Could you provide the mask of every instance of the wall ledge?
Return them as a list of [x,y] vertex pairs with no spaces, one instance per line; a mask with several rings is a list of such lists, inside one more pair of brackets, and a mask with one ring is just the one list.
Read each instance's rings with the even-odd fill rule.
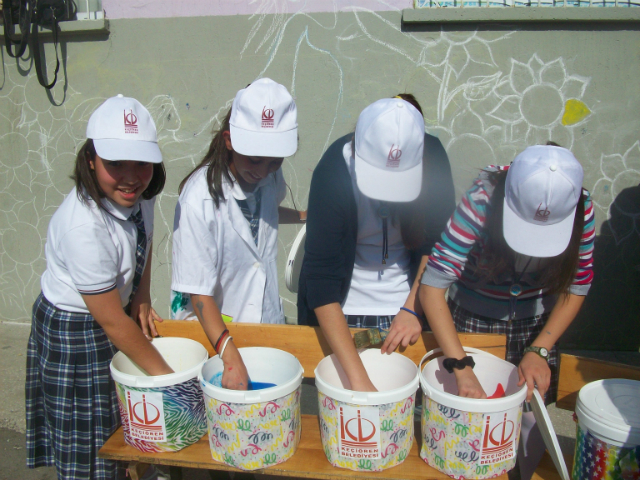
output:
[[[66,36],[73,35],[83,35],[104,34],[108,35],[110,33],[109,26],[109,20],[105,19],[96,19],[94,20],[82,20],[64,21],[59,23],[60,31],[60,35]],[[52,30],[47,28],[39,27],[39,35],[45,36],[52,36]],[[19,26],[15,25],[15,36],[19,37],[21,34]],[[0,24],[0,37],[4,37],[4,26]]]
[[406,24],[490,22],[492,23],[507,22],[600,22],[640,22],[640,7],[634,7],[452,7],[431,7],[433,8],[403,9],[402,14],[402,21]]

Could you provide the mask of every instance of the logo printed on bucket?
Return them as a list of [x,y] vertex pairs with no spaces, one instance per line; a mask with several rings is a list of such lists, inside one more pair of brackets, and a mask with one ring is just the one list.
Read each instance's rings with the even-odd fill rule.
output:
[[365,459],[380,459],[380,418],[379,409],[375,407],[354,407],[342,406],[339,408],[340,414],[339,453],[342,457]]
[[166,430],[163,403],[163,395],[159,392],[139,392],[125,389],[127,401],[127,407],[129,415],[130,431],[130,435],[134,438],[147,441],[160,442],[166,441]]
[[515,442],[517,435],[516,428],[519,410],[517,408],[508,410],[504,412],[486,414],[482,436],[483,440],[480,455],[479,465],[488,465],[508,460],[514,457],[516,450]]

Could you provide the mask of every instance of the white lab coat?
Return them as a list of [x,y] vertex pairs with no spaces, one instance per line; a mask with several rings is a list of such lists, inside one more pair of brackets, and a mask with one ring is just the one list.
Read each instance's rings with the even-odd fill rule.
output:
[[[268,176],[256,187],[261,189],[261,211],[257,247],[254,241],[249,224],[234,198],[242,199],[247,198],[237,182],[232,185],[223,177],[223,191],[225,199],[217,209],[206,184],[206,167],[194,174],[186,184],[178,200],[174,221],[172,291],[213,296],[223,315],[231,317],[234,322],[253,323],[285,323],[278,291],[277,266],[277,252],[278,206],[286,195],[285,184],[281,170]],[[190,304],[183,309],[193,312]]]

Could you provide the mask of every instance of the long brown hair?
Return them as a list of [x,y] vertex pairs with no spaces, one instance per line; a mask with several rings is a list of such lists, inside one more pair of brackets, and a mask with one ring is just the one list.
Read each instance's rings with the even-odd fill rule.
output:
[[[498,277],[502,274],[513,271],[517,254],[509,247],[504,238],[503,227],[503,211],[507,170],[497,172],[489,172],[491,183],[495,185],[487,215],[485,226],[488,239],[478,261],[477,275],[481,278],[491,280]],[[550,259],[541,275],[540,282],[547,289],[550,294],[566,293],[574,280],[579,262],[579,250],[583,232],[584,222],[584,193],[582,193],[577,204],[571,237],[569,244],[563,253]]]
[[[389,202],[388,204],[392,223],[395,225],[399,223],[402,238],[404,246],[409,250],[413,250],[419,247],[423,244],[426,237],[426,216],[421,214],[425,201],[424,199],[427,194],[427,189],[425,189],[427,172],[426,164],[428,161],[427,152],[423,153],[422,187],[419,196],[414,200],[410,202]],[[399,98],[409,103],[414,107],[423,115],[422,109],[419,103],[413,94],[407,93],[400,93],[391,98]],[[351,141],[352,151],[355,155],[355,133]]]
[[179,186],[179,193],[181,193],[185,185],[191,176],[201,168],[207,167],[206,175],[208,188],[210,194],[217,208],[221,200],[225,200],[222,187],[222,177],[224,176],[229,182],[233,182],[230,172],[229,166],[232,159],[232,152],[227,149],[223,133],[230,130],[229,124],[231,113],[231,108],[230,108],[217,131],[214,130],[214,135],[209,147],[208,151],[202,160],[182,181]]
[[[90,161],[95,161],[97,153],[92,139],[87,139],[78,152],[75,164],[74,171],[70,177],[75,182],[77,196],[80,201],[86,204],[90,197],[95,203],[97,207],[104,210],[101,199],[107,197],[98,182],[95,172],[90,165]],[[166,179],[166,171],[163,163],[153,163],[153,174],[150,183],[141,196],[144,199],[150,199],[159,194],[163,190]]]

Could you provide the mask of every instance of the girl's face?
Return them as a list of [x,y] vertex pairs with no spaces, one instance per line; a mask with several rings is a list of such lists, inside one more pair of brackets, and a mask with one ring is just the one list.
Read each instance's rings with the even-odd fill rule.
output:
[[132,207],[149,185],[153,176],[153,164],[148,162],[132,161],[111,161],[102,159],[96,154],[95,159],[89,161],[91,169],[95,171],[96,176],[99,186],[107,197],[118,205],[125,207]]
[[230,168],[236,180],[244,191],[253,191],[258,183],[270,174],[277,171],[282,166],[283,158],[279,157],[270,157],[248,156],[243,155],[233,150],[229,131],[222,132],[227,148],[232,152],[232,158]]

